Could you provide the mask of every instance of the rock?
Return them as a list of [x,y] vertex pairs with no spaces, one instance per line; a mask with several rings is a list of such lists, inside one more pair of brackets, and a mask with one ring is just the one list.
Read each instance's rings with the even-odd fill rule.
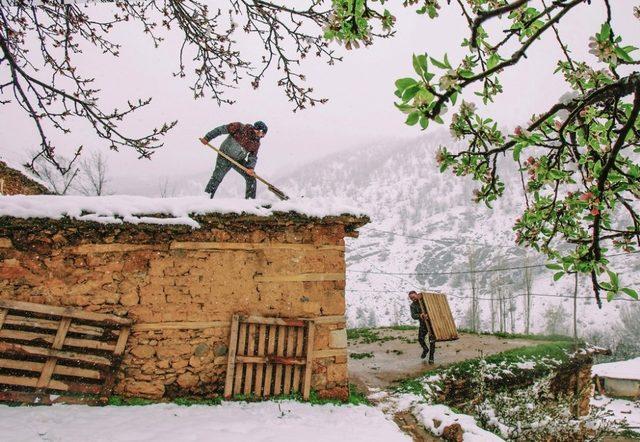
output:
[[131,354],[132,354],[137,357],[140,358],[144,359],[152,357],[155,353],[155,349],[151,346],[147,345],[138,345],[140,346],[136,346],[131,349]]
[[443,431],[442,438],[447,441],[452,442],[463,442],[464,436],[463,438],[464,432],[460,424],[454,423],[444,428]]
[[198,376],[190,372],[186,372],[178,376],[177,381],[178,385],[183,388],[187,389],[196,386],[198,382],[199,378]]
[[121,304],[125,306],[129,306],[138,304],[139,300],[139,296],[136,290],[133,290],[121,295],[119,300]]
[[133,381],[131,382],[127,382],[125,389],[129,396],[139,397],[156,398],[160,398],[164,395],[165,389],[164,384],[160,381],[143,382],[137,381]]
[[189,365],[189,361],[185,360],[179,360],[171,363],[172,368],[177,369],[181,369],[186,367]]
[[[209,345],[202,343],[197,345],[194,351],[194,355],[200,357],[200,356],[204,356],[206,354],[210,351],[210,349]],[[225,348],[225,355],[226,353],[226,346]]]

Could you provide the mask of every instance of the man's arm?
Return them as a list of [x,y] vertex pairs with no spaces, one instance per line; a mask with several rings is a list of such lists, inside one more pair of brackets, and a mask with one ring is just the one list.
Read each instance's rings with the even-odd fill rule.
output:
[[[208,142],[212,140],[214,138],[220,135],[226,134],[230,133],[229,132],[226,124],[221,126],[217,127],[207,133],[203,139],[207,141]],[[203,143],[204,145],[204,140]]]
[[257,153],[250,152],[247,158],[247,160],[246,167],[249,169],[254,169],[257,163]]

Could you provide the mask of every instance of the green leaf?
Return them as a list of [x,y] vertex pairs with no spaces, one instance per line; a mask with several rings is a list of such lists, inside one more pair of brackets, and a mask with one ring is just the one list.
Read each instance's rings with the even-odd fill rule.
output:
[[514,161],[518,161],[520,156],[521,150],[522,150],[524,146],[522,143],[518,143],[514,146],[513,155]]
[[458,92],[455,92],[451,95],[450,100],[453,106],[454,104],[455,106],[458,95]]
[[632,298],[636,300],[638,300],[638,294],[636,291],[629,288],[623,288],[620,290]]
[[487,68],[490,69],[494,68],[500,61],[501,60],[497,53],[493,53],[489,58],[487,61]]
[[404,102],[411,100],[420,90],[420,85],[416,84],[412,86],[411,86],[404,90],[404,91],[401,98]]
[[419,120],[420,125],[422,129],[427,129],[427,128],[429,124],[429,119],[423,116],[421,116]]
[[615,291],[617,291],[619,286],[619,279],[617,274],[616,273],[609,270],[607,270],[612,286],[613,287]]
[[436,66],[441,69],[446,69],[448,68],[447,65],[439,61],[432,57],[430,57],[431,62]]
[[621,59],[628,62],[633,62],[634,60],[628,54],[628,53],[621,48],[620,47],[616,47],[615,50],[615,54]]
[[611,32],[611,28],[609,24],[605,22],[606,23],[603,23],[601,27],[600,36],[602,39],[603,40],[607,40],[610,38]]
[[557,264],[546,264],[546,268],[553,270],[563,270],[563,267]]
[[415,111],[411,113],[410,113],[406,121],[405,120],[405,124],[412,126],[416,124],[418,121],[420,117],[421,113],[419,111]]
[[565,275],[564,271],[562,271],[554,274],[553,279],[555,281],[557,281]]
[[395,84],[398,89],[398,90],[403,91],[409,87],[414,85],[418,83],[417,82],[416,80],[412,78],[402,78],[395,81]]

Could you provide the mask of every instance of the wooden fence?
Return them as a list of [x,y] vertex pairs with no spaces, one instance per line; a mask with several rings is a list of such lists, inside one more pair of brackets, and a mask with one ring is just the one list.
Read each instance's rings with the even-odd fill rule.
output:
[[309,397],[311,382],[315,325],[313,321],[306,319],[294,320],[234,315],[231,323],[230,340],[224,396],[228,398],[239,395],[265,397],[301,393],[305,400]]

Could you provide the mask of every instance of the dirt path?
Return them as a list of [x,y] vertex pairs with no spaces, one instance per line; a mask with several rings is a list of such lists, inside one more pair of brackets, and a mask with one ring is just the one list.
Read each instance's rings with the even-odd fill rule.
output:
[[370,335],[364,335],[359,338],[349,340],[349,376],[351,380],[361,391],[365,392],[372,388],[386,388],[398,380],[414,377],[433,368],[478,357],[481,351],[486,356],[515,348],[541,344],[543,341],[534,341],[522,339],[505,339],[489,335],[479,335],[461,334],[460,339],[456,341],[436,343],[435,365],[429,365],[426,361],[420,359],[421,348],[417,342],[417,330],[396,330],[379,328],[372,331],[380,338],[370,343],[375,337]]

